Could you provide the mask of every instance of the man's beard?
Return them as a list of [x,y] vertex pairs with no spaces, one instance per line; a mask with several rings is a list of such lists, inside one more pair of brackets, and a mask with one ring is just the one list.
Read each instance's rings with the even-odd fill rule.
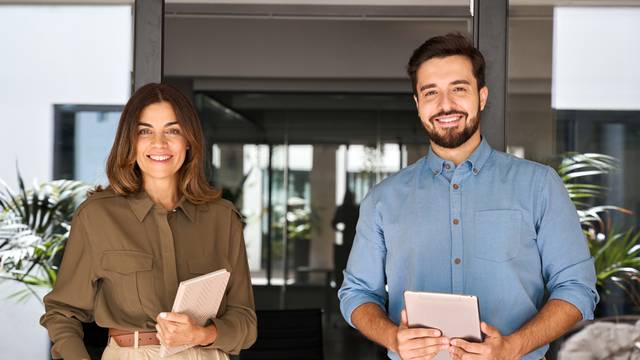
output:
[[[453,110],[440,112],[430,117],[429,121],[432,125],[431,129],[425,126],[425,129],[430,140],[442,147],[451,149],[459,147],[472,137],[479,128],[480,118],[480,108],[478,107],[475,118],[468,118],[468,114],[466,112]],[[462,115],[465,122],[469,120],[462,131],[458,131],[457,128],[450,128],[444,129],[444,134],[439,133],[435,124],[435,118],[448,115],[452,115],[455,114]]]

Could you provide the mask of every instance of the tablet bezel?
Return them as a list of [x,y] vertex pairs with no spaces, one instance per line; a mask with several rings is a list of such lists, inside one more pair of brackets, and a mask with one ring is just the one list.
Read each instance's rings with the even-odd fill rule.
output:
[[441,293],[409,291],[404,291],[405,308],[409,327],[426,327],[439,329],[445,337],[452,338],[460,338],[472,342],[482,342],[482,334],[480,328],[480,322],[478,298],[473,295],[465,295]]

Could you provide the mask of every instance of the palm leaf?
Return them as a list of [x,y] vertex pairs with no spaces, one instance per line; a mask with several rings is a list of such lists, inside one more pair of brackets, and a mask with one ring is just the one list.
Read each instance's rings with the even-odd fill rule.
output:
[[81,182],[69,180],[57,180],[46,182],[35,182],[28,189],[18,172],[18,191],[14,192],[1,179],[0,200],[0,266],[0,279],[17,281],[28,287],[13,298],[20,299],[26,294],[38,295],[31,287],[53,287],[57,279],[57,256],[63,249],[69,234],[70,225],[74,210],[86,193],[88,186]]

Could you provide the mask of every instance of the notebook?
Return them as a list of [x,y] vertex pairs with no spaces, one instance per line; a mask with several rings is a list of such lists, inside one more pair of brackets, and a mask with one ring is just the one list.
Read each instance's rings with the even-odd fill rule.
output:
[[[210,273],[181,282],[178,288],[172,310],[172,312],[188,314],[199,326],[204,326],[208,320],[215,317],[225,292],[230,274],[227,270],[221,269]],[[163,358],[185,350],[194,345],[185,345],[177,347],[168,347],[161,345],[159,355]]]

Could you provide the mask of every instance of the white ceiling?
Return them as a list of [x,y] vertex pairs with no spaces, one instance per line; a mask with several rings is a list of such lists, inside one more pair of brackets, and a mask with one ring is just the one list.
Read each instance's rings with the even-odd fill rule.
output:
[[[248,5],[252,4],[259,5],[322,5],[365,6],[387,6],[391,7],[398,6],[469,6],[469,0],[358,0],[166,0],[166,4],[217,4]],[[510,6],[554,6],[558,5],[569,6],[635,6],[640,5],[640,0],[509,0]],[[133,3],[135,0],[0,0],[0,4],[124,4]]]

